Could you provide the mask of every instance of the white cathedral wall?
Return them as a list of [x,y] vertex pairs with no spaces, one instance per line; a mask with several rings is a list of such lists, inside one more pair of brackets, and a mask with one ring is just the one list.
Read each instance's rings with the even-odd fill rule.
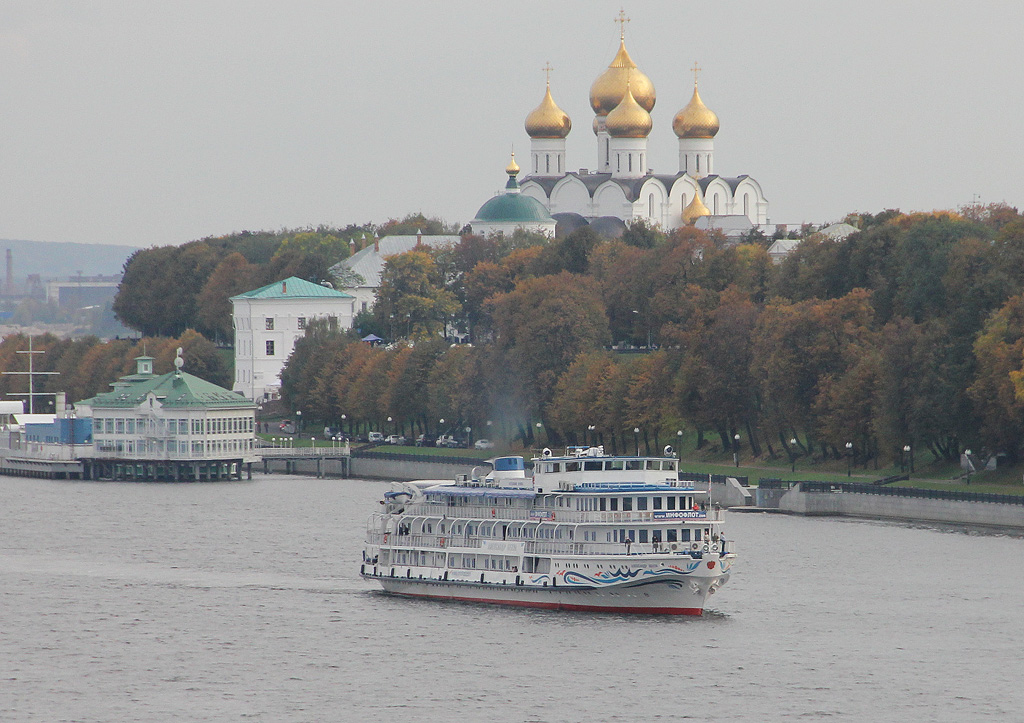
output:
[[666,224],[666,228],[675,228],[682,225],[682,213],[692,199],[698,188],[696,181],[690,176],[681,176],[674,183],[669,193],[668,216],[670,222]]
[[704,203],[713,215],[728,215],[733,213],[732,206],[732,193],[730,188],[727,183],[716,177],[709,183],[704,194]]
[[[531,183],[525,180],[521,186],[520,194],[533,198],[537,200],[545,206],[551,212],[549,199],[541,186],[535,183]],[[476,231],[474,226],[474,233]]]
[[736,191],[735,213],[742,213],[748,216],[752,223],[762,225],[767,223],[767,202],[759,185],[755,180],[748,177],[742,180],[738,185]]
[[633,217],[633,209],[632,204],[628,202],[621,187],[615,183],[607,182],[598,188],[594,195],[594,216],[615,216],[628,223]]
[[531,144],[531,159],[530,174],[540,176],[559,176],[565,173],[565,139],[532,139]]
[[552,190],[550,204],[545,201],[550,213],[558,213],[571,212],[578,213],[585,217],[592,216],[591,199],[586,187],[576,176],[566,176],[556,184]]
[[668,194],[664,186],[659,180],[651,178],[642,186],[638,201],[634,206],[637,211],[636,215],[645,219],[650,223],[668,228]]

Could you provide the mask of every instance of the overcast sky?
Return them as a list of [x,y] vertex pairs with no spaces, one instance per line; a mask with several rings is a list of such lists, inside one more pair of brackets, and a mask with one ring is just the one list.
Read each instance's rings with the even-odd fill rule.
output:
[[[0,238],[149,245],[173,244],[234,231],[383,221],[417,211],[464,224],[504,182],[503,169],[513,144],[523,160],[530,149],[522,121],[543,97],[545,62],[551,62],[553,98],[572,118],[567,167],[594,167],[596,152],[587,92],[617,51],[619,2],[460,2],[225,2],[214,0],[67,2],[0,0]],[[693,61],[701,63],[701,97],[721,117],[714,164],[721,175],[750,174],[763,184],[772,223],[827,222],[854,211],[952,209],[976,199],[1024,206],[1024,161],[1021,157],[1024,2],[864,1],[850,3],[786,0],[715,3],[649,0],[627,3],[626,47],[658,91],[648,161],[657,173],[677,171],[677,147],[670,120],[691,96]]]

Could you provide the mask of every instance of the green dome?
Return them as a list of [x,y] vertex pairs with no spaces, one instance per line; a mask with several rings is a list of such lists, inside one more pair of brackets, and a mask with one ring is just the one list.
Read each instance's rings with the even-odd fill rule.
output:
[[553,222],[552,218],[542,203],[536,199],[520,193],[506,193],[492,198],[481,206],[474,221],[496,223],[518,223]]

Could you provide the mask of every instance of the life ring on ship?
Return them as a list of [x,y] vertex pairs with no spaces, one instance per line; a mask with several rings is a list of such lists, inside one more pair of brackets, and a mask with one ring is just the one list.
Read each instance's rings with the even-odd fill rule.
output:
[[691,550],[696,551],[698,550],[700,546],[699,543],[695,542],[691,544]]
[[491,513],[492,517],[495,517],[496,515],[496,509],[494,508],[492,508]]
[[389,533],[384,533],[383,538],[383,542],[386,544],[388,542],[389,538]]
[[551,514],[551,519],[553,522],[556,518],[556,514],[557,513],[553,512]]
[[711,547],[712,551],[717,552],[718,552],[719,548],[719,544],[716,542],[717,543],[713,543]]
[[440,546],[443,547],[444,547],[446,543],[446,539],[445,537],[441,537],[440,540]]
[[706,542],[703,547],[703,552],[708,552],[709,550],[709,546]]

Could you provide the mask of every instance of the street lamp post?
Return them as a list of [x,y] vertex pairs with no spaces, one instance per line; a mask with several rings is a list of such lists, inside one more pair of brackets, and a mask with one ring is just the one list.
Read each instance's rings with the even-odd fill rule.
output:
[[733,437],[734,447],[733,452],[734,460],[734,464],[737,469],[739,467],[738,458],[740,435],[737,432]]
[[296,422],[296,430],[297,434],[301,436],[302,426],[302,411],[297,409],[296,414],[297,421]]
[[639,427],[634,427],[633,431],[634,431],[635,440],[636,446],[636,456],[638,457],[640,456],[639,435],[640,430]]
[[909,458],[909,469],[910,473],[914,473],[914,461],[913,450],[910,445],[905,445],[904,449],[907,454]]
[[584,442],[589,446],[593,446],[595,438],[594,433],[596,429],[596,425],[588,425],[587,431],[588,431],[587,437]]
[[848,462],[848,477],[852,476],[851,475],[851,470],[853,450],[853,446],[852,442],[847,442],[845,446],[846,448],[846,454]]
[[790,440],[791,447],[790,452],[792,466],[791,470],[795,475],[795,468],[796,454],[793,448],[795,448],[797,444],[797,440],[795,437]]

